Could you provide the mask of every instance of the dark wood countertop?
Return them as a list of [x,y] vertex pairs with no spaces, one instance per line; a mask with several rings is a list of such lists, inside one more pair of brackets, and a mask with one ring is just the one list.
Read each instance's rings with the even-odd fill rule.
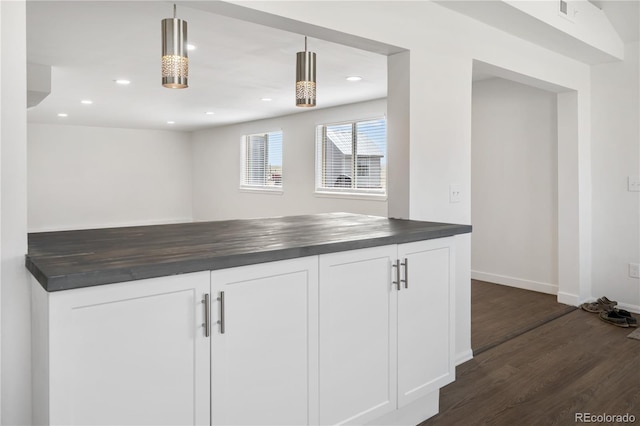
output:
[[48,292],[200,271],[212,270],[383,245],[411,242],[444,237],[471,232],[471,226],[406,220],[344,213],[321,214],[244,220],[219,221],[53,232],[32,233],[28,235],[28,252],[25,266]]

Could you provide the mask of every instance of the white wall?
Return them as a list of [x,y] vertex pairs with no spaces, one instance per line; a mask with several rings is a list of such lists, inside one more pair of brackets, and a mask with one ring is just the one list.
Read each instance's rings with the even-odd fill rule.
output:
[[388,85],[387,108],[388,113],[387,130],[388,148],[387,174],[388,196],[388,216],[408,219],[410,215],[410,119],[409,101],[411,91],[410,82],[410,52],[407,51],[388,56],[387,67],[387,79]]
[[622,41],[604,11],[599,7],[586,0],[574,0],[568,2],[568,15],[572,20],[559,14],[559,1],[537,1],[505,0],[506,3],[545,23],[566,33],[586,44],[610,55],[614,58],[623,59],[624,45]]
[[[253,11],[243,15],[255,21],[284,28],[316,32],[314,36],[322,37],[322,31],[336,31],[408,49],[410,54],[410,215],[412,219],[471,223],[471,91],[472,63],[474,59],[560,86],[578,91],[579,137],[575,145],[567,146],[565,151],[571,154],[558,169],[567,171],[577,196],[566,210],[573,212],[572,222],[580,222],[580,234],[561,241],[561,257],[579,265],[566,275],[565,283],[570,286],[566,300],[575,304],[581,301],[583,287],[590,288],[590,275],[584,271],[590,263],[590,163],[590,79],[588,66],[508,34],[430,2],[367,2],[365,9],[362,2],[307,1],[301,2],[258,2],[232,1]],[[470,342],[470,277],[471,237],[462,236],[457,239],[456,264],[456,351],[459,362],[471,357]],[[449,204],[449,186],[453,182],[462,187],[461,202]],[[269,13],[262,16],[254,11]],[[309,23],[308,28],[299,23]]]
[[553,294],[557,293],[558,272],[557,199],[557,94],[499,78],[494,78],[473,83],[471,162],[471,213],[473,228],[471,259],[472,278]]
[[192,220],[191,153],[190,134],[182,132],[59,125],[28,124],[28,226],[30,232],[48,230],[73,229],[187,221]]
[[[307,111],[287,116],[198,131],[193,133],[193,220],[218,220],[302,214],[337,211],[387,216],[387,200],[372,200],[353,197],[315,196],[315,126],[319,124],[380,117],[386,115],[386,100],[377,100],[339,107]],[[282,130],[283,134],[283,192],[274,194],[239,190],[241,135]]]
[[627,177],[640,175],[640,91],[639,80],[640,76],[639,57],[640,44],[636,42],[626,46],[625,61],[592,66],[592,130],[593,152],[592,168],[593,172],[593,261],[592,268],[593,282],[592,295],[597,298],[605,295],[628,308],[640,313],[640,280],[628,277],[628,263],[640,263],[640,192],[627,192]]
[[25,1],[0,1],[0,71],[2,78],[0,86],[0,185],[0,246],[1,260],[0,264],[1,322],[0,335],[1,339],[0,398],[1,404],[0,423],[4,425],[31,425],[30,314],[30,291],[27,271],[24,266],[24,256],[27,250],[26,191],[26,64]]

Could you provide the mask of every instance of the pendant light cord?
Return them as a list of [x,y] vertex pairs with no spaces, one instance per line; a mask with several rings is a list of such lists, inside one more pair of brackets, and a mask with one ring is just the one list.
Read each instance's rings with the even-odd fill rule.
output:
[[177,15],[176,8],[176,4],[173,4],[173,12],[174,12],[173,16],[174,14],[173,18],[176,19]]
[[307,36],[305,36],[305,53],[307,50]]

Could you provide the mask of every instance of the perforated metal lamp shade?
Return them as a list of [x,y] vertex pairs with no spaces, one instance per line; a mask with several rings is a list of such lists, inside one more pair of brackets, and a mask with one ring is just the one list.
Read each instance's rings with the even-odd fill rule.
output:
[[174,6],[174,18],[163,19],[161,23],[162,29],[162,86],[169,88],[188,88],[188,65],[187,42],[187,22],[175,17],[175,4]]
[[306,48],[306,36],[305,38],[305,51],[301,52],[297,52],[296,61],[296,106],[301,107],[312,107],[316,106],[316,56],[315,52],[309,52]]

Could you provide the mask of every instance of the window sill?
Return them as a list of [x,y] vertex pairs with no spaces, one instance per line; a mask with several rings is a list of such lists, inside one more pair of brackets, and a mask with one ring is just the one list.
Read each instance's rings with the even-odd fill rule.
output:
[[342,192],[322,191],[316,191],[314,195],[320,198],[331,198],[346,199],[361,200],[383,202],[387,201],[387,194],[377,194],[355,193]]
[[258,194],[257,193],[263,194],[276,195],[283,195],[284,192],[282,188],[274,188],[262,187],[258,188],[246,187],[240,187],[238,192]]

